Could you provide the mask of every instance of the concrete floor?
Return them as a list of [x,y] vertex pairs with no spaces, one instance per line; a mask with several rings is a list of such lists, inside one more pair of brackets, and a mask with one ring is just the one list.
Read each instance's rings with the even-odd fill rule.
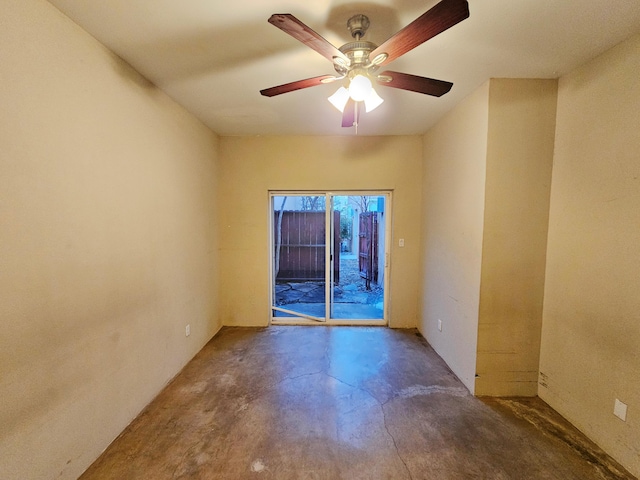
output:
[[273,326],[267,329],[224,328],[80,478],[87,479],[417,479],[551,479],[576,480],[635,479],[538,399],[480,399],[473,397],[415,330],[394,330],[378,327],[307,327]]

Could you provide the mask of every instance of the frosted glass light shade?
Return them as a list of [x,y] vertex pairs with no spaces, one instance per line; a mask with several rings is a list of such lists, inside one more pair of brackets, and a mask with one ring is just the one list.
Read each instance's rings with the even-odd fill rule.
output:
[[366,113],[372,111],[385,101],[378,95],[376,91],[372,88],[369,96],[364,100]]
[[357,75],[350,81],[349,90],[349,94],[351,98],[355,101],[363,101],[368,98],[372,90],[372,84],[369,78],[365,76],[361,75]]
[[344,109],[349,98],[349,92],[345,87],[340,87],[335,93],[328,98],[329,102],[338,110],[342,113]]

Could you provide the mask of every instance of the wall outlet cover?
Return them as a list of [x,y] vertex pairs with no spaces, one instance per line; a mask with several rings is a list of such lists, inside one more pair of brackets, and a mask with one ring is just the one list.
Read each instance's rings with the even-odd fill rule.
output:
[[624,421],[626,421],[627,408],[626,404],[617,399],[615,400],[614,409],[614,415]]

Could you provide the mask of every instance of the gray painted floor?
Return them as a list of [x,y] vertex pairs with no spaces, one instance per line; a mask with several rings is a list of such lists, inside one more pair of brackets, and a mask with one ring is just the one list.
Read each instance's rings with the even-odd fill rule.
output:
[[473,397],[415,330],[395,330],[379,327],[303,327],[277,326],[264,329],[224,328],[123,433],[81,478],[86,479],[533,479],[593,480],[634,478],[538,399],[483,400]]

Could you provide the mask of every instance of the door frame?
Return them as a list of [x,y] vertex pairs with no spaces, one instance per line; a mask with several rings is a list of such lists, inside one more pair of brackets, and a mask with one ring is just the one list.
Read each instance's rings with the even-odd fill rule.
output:
[[[269,325],[338,325],[361,326],[389,326],[390,298],[390,271],[391,267],[390,256],[391,247],[392,203],[393,190],[269,190],[268,195],[268,212],[269,226],[268,230],[269,286]],[[379,225],[384,227],[384,248],[381,253],[384,259],[383,265],[383,319],[331,319],[331,304],[333,300],[333,272],[334,266],[332,257],[333,249],[334,224],[333,219],[333,204],[332,200],[334,196],[376,196],[385,198],[384,221]],[[273,317],[275,294],[274,261],[274,198],[283,196],[324,196],[325,202],[325,244],[329,247],[325,249],[325,313],[325,318],[322,319],[297,313],[298,317]],[[278,308],[281,311],[287,310]]]

